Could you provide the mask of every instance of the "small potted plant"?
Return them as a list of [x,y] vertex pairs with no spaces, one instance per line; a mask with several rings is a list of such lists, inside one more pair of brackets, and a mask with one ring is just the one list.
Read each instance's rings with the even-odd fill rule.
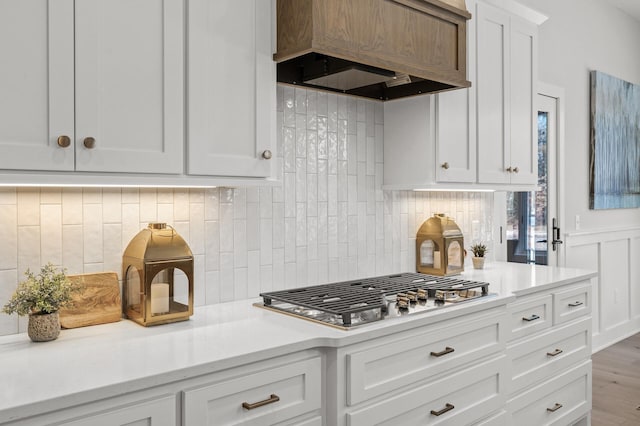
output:
[[471,246],[470,249],[473,254],[472,261],[475,269],[483,269],[484,265],[485,258],[484,257],[487,251],[486,245],[482,243],[476,243]]
[[79,291],[78,287],[67,278],[64,270],[57,271],[53,264],[49,263],[42,267],[40,273],[36,275],[28,269],[25,273],[27,279],[19,284],[14,294],[3,308],[3,312],[10,314],[16,313],[21,316],[29,315],[28,328],[28,336],[35,342],[49,341],[57,338],[60,332],[59,309],[71,304],[73,294]]

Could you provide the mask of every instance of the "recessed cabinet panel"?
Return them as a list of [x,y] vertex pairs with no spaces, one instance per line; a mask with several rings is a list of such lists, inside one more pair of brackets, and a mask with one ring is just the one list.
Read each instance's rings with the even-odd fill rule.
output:
[[251,177],[267,177],[271,175],[271,165],[276,156],[272,143],[275,138],[275,63],[272,58],[271,2],[262,0],[195,0],[189,2],[188,73],[188,173],[194,175],[242,176]]
[[181,173],[183,168],[183,60],[184,56],[183,37],[184,19],[183,2],[179,0],[111,0],[107,2],[95,0],[77,0],[75,4],[76,30],[76,171],[141,172],[154,173]]
[[258,426],[272,424],[293,418],[320,408],[322,404],[321,360],[319,356],[310,359],[294,362],[284,366],[264,370],[250,374],[243,374],[236,378],[186,390],[183,394],[183,425],[188,426],[217,425],[253,425]]
[[478,180],[482,183],[493,183],[500,184],[509,183],[509,175],[505,172],[510,156],[510,147],[506,139],[509,133],[508,84],[509,42],[508,31],[509,15],[493,7],[478,2],[477,7],[477,24],[478,32],[477,36],[478,56],[477,78],[478,82],[477,90],[478,134]]
[[88,425],[95,426],[176,426],[176,398],[173,394],[166,397],[149,401],[136,403],[113,410],[69,422],[56,423],[65,426],[84,426]]
[[[0,70],[0,169],[51,170],[74,170],[74,103],[73,0],[40,1],[4,0],[0,3],[0,50],[3,54]],[[63,145],[69,144],[65,147],[58,145],[57,139],[64,136],[69,139],[61,139]]]
[[535,85],[537,81],[534,64],[537,62],[535,56],[537,51],[535,35],[537,31],[537,26],[512,16],[511,21],[511,30],[510,93],[511,116],[510,135],[511,140],[510,159],[510,167],[519,169],[517,173],[510,173],[511,183],[522,184],[537,184],[538,175],[537,164],[537,115],[534,103]]
[[469,88],[440,93],[436,99],[436,181],[441,182],[464,182],[473,183],[476,179],[476,155],[475,120],[473,106],[475,102],[475,89]]

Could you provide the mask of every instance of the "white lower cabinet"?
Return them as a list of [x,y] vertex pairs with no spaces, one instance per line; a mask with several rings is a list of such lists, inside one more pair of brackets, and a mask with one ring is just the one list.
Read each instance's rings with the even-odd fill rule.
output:
[[175,426],[177,419],[176,411],[177,401],[175,394],[167,394],[147,397],[147,393],[143,391],[125,396],[96,402],[62,410],[56,411],[39,416],[27,418],[4,424],[13,426],[143,426]]
[[585,361],[577,367],[548,381],[543,383],[513,399],[508,402],[508,408],[512,415],[512,424],[522,426],[567,425],[572,424],[586,415],[591,407],[591,361]]
[[510,417],[510,424],[526,426],[559,425],[570,425],[588,417],[591,409],[591,363],[590,358],[592,350],[591,315],[591,283],[586,281],[552,290],[520,297],[508,307],[511,314],[511,327],[510,340],[507,344],[507,353],[511,372],[508,390],[507,410]]
[[453,374],[445,375],[438,380],[429,381],[409,391],[397,394],[393,397],[384,398],[364,408],[347,413],[347,424],[351,426],[394,425],[461,425],[470,424],[504,406],[504,395],[501,391],[504,387],[505,372],[503,367],[506,357],[493,357],[489,362],[477,362],[468,368],[460,370]]
[[[211,376],[212,383],[187,389],[183,393],[183,425],[188,426],[221,425],[252,425],[293,424],[284,422],[304,414],[321,408],[322,402],[321,360],[319,356],[313,358],[290,363],[276,367],[250,373],[238,369],[238,376],[218,381],[215,375]],[[306,420],[297,424],[315,424]]]

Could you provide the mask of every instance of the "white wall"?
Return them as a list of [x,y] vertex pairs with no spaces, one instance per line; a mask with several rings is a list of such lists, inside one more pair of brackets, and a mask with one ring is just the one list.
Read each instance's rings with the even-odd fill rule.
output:
[[[270,187],[179,190],[154,189],[0,188],[0,305],[4,305],[27,268],[38,270],[41,265],[49,261],[67,268],[70,274],[115,270],[120,277],[122,253],[131,238],[151,221],[164,221],[174,226],[190,245],[195,257],[195,304],[201,305],[258,296],[259,292],[388,273],[415,270],[415,233],[424,220],[438,211],[455,218],[470,242],[472,236],[490,242],[493,194],[382,192],[383,119],[381,103],[300,89],[278,86],[278,156],[282,157],[281,185]],[[0,335],[25,331],[26,320],[0,313]]]
[[580,215],[582,231],[605,228],[620,228],[640,226],[640,209],[589,210],[589,155],[590,133],[590,87],[589,72],[595,69],[636,84],[640,84],[640,56],[638,46],[640,42],[640,23],[603,0],[519,0],[524,4],[543,13],[550,18],[539,27],[539,81],[565,88],[565,160],[563,165],[567,185],[564,203],[566,211],[564,229],[570,232],[575,230],[575,215]]
[[[566,265],[598,270],[598,277],[593,280],[594,322],[593,327],[595,351],[640,331],[640,271],[637,261],[640,257],[640,209],[589,210],[590,85],[589,74],[590,70],[597,70],[640,85],[640,23],[603,0],[520,0],[550,17],[539,29],[539,71],[540,81],[565,88],[565,162],[560,165],[564,170],[566,184],[564,205],[566,214],[563,227],[566,253]],[[580,230],[576,230],[575,220],[577,214],[581,220]]]

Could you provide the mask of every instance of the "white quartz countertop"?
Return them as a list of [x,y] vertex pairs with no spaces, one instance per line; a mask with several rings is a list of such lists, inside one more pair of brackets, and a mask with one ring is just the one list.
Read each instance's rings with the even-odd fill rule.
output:
[[127,320],[114,323],[62,331],[58,340],[44,343],[32,343],[25,333],[0,338],[0,423],[120,394],[124,391],[133,391],[205,374],[271,357],[319,347],[339,347],[509,303],[515,296],[551,288],[590,278],[596,274],[589,271],[492,262],[483,271],[464,271],[463,278],[488,282],[492,296],[421,314],[381,321],[347,331],[340,330],[252,306],[258,299],[224,303],[197,308],[189,321],[146,328]]

